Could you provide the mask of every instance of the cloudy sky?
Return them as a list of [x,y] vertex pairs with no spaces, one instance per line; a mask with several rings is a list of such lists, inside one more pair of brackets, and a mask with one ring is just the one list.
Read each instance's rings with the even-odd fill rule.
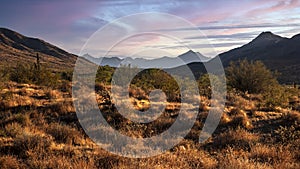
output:
[[[262,31],[270,31],[281,36],[290,37],[296,34],[300,33],[300,1],[296,0],[287,0],[283,1],[269,0],[254,0],[200,1],[190,0],[182,1],[176,0],[172,1],[120,0],[91,0],[87,1],[81,0],[25,0],[12,0],[1,2],[0,11],[0,27],[6,27],[28,36],[37,37],[54,44],[72,53],[79,54],[84,45],[87,41],[96,31],[113,22],[121,28],[115,31],[130,33],[131,29],[145,29],[146,26],[148,32],[160,32],[160,34],[149,34],[127,39],[126,42],[111,50],[109,55],[122,56],[143,56],[149,58],[160,57],[164,55],[168,55],[175,56],[188,50],[184,45],[169,37],[163,36],[164,32],[173,33],[173,35],[180,35],[180,41],[188,45],[194,50],[202,53],[208,56],[213,56],[218,53],[240,46],[248,42],[255,37]],[[159,12],[166,13],[183,18],[192,25],[180,25],[174,26],[173,20],[164,18],[156,18],[158,24],[145,24],[149,18],[135,19],[125,24],[120,19],[125,16],[144,12]],[[106,52],[106,48],[99,46],[93,49],[98,51],[92,54],[100,56]],[[111,34],[107,34],[107,44],[112,44],[111,39],[116,40],[113,38],[109,38]],[[101,42],[101,45],[105,46],[105,42]],[[160,52],[153,52],[154,48]],[[215,52],[211,51],[212,45]],[[136,51],[144,51],[137,54]],[[117,18],[120,22],[115,22]]]

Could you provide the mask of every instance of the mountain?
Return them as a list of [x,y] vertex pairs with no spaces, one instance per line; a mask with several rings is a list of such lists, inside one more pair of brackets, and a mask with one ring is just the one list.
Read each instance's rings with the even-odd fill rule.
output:
[[[278,79],[280,83],[290,84],[295,82],[300,85],[300,33],[290,38],[281,37],[270,32],[262,32],[258,36],[248,43],[242,46],[228,51],[223,53],[219,54],[220,59],[223,64],[224,69],[229,65],[231,61],[236,61],[244,59],[251,60],[260,60],[270,69],[274,71],[278,71],[280,74]],[[206,72],[206,70],[203,63],[194,62],[189,64],[188,65],[192,71],[193,71],[197,79],[201,74]],[[214,59],[213,59],[205,64],[209,64],[213,63]],[[183,69],[179,67],[175,69]]]
[[270,32],[263,32],[250,42],[240,47],[221,54],[219,55],[225,67],[228,66],[231,61],[235,61],[243,59],[252,60],[260,60],[270,69],[274,71],[276,70],[280,73],[279,80],[282,83],[291,83],[295,82],[300,83],[300,75],[299,77],[300,69],[300,34],[294,36],[290,38],[281,37]]
[[[245,58],[249,60],[272,60],[276,56],[277,59],[283,58],[283,55],[286,55],[288,51],[287,51],[280,49],[281,50],[275,49],[278,47],[285,46],[289,39],[281,37],[270,32],[262,32],[262,33],[257,36],[257,37],[247,44],[244,45],[238,48],[219,54],[220,58],[221,58],[224,65],[228,65],[230,63],[229,62]],[[278,51],[275,54],[274,50]]]
[[77,58],[77,56],[67,52],[51,44],[40,39],[28,37],[14,31],[4,28],[0,28],[0,65],[15,65],[18,63],[26,64],[31,62],[35,62],[36,56],[38,52],[41,59],[41,64],[45,64],[49,67],[59,70],[62,68],[66,69],[68,68],[72,68]]
[[189,50],[189,51],[178,56],[178,58],[182,59],[185,63],[201,62],[206,62],[210,60],[211,58],[206,57],[200,53],[199,52],[195,52],[191,50]]
[[[261,60],[270,70],[277,70],[280,74],[279,81],[282,83],[291,83],[295,82],[300,84],[300,33],[290,38],[287,38],[276,35],[271,32],[263,32],[248,43],[242,46],[220,54],[219,55],[225,69],[231,61],[235,61],[243,59],[252,60]],[[40,56],[41,63],[57,71],[69,69],[73,68],[77,58],[77,56],[68,52],[40,39],[28,37],[14,31],[4,28],[0,28],[0,66],[6,65],[15,66],[19,63],[22,64],[35,63],[37,52]],[[166,68],[184,76],[183,65],[188,65],[191,70],[198,78],[201,74],[206,72],[204,65],[214,64],[215,58],[211,59],[204,56],[199,53],[190,50],[176,57],[164,57],[150,60],[141,58],[127,58],[121,59],[117,57],[107,58],[95,58],[89,55],[84,55],[84,58],[93,62],[103,65],[108,65],[116,67],[120,64],[130,64],[133,66],[138,66],[144,68]]]
[[82,56],[93,62],[103,66],[108,65],[114,67],[116,67],[122,64],[125,65],[129,65],[138,67],[143,68],[171,68],[180,66],[195,62],[207,62],[210,58],[204,56],[198,52],[195,52],[191,50],[187,52],[182,54],[177,57],[169,57],[165,56],[160,58],[154,59],[149,60],[149,59],[127,57],[123,59],[117,58],[119,57],[106,57],[96,58],[86,54]]

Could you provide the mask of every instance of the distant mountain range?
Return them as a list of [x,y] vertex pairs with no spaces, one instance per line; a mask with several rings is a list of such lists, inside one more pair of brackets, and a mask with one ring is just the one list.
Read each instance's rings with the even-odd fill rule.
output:
[[83,57],[89,60],[102,66],[108,65],[109,66],[116,67],[122,65],[129,65],[141,68],[172,68],[191,63],[196,62],[206,62],[211,59],[202,55],[201,53],[192,51],[193,50],[189,50],[188,52],[182,54],[177,57],[169,57],[165,56],[160,58],[155,59],[151,59],[135,58],[127,57],[123,59],[116,57],[104,57],[96,58],[87,54],[86,53]]
[[[220,54],[219,55],[224,67],[227,67],[231,61],[235,61],[243,59],[252,60],[261,60],[266,66],[272,70],[276,70],[281,73],[279,80],[283,83],[290,83],[295,82],[300,84],[300,33],[290,38],[281,37],[270,32],[263,32],[250,42],[242,46]],[[16,63],[29,63],[35,61],[36,52],[40,54],[42,63],[46,64],[50,67],[56,70],[61,70],[73,68],[78,56],[67,52],[45,41],[35,38],[27,37],[16,32],[5,28],[0,28],[0,65],[16,65]],[[129,64],[145,68],[155,67],[162,68],[167,68],[180,74],[182,69],[182,64],[186,65],[186,63],[197,77],[206,71],[203,62],[208,65],[214,62],[215,58],[211,59],[204,56],[198,52],[188,51],[187,52],[174,58],[165,56],[161,58],[149,60],[141,58],[129,58],[121,59],[117,57],[107,58],[97,58],[87,55],[83,56],[88,60],[98,63],[102,65],[109,65],[115,67],[121,64]]]

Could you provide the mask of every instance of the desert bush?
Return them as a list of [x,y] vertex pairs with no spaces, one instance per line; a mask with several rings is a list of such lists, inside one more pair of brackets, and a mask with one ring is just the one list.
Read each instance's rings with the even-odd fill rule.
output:
[[285,147],[281,145],[275,146],[271,146],[259,144],[256,145],[251,148],[251,150],[249,156],[250,159],[253,159],[258,162],[271,164],[272,165],[282,163],[293,163],[295,160],[293,156],[293,154],[290,150]]
[[229,126],[233,128],[237,128],[241,127],[244,128],[249,129],[253,128],[253,126],[249,118],[248,117],[248,116],[241,114],[237,114],[239,115],[234,115],[231,120],[227,123],[227,126]]
[[63,80],[72,81],[73,75],[73,70],[68,70],[70,71],[64,71],[60,73],[61,79]]
[[60,92],[57,90],[53,90],[50,88],[46,89],[45,90],[45,96],[50,99],[57,99],[62,97]]
[[251,169],[263,168],[266,169],[272,169],[272,166],[269,165],[264,163],[261,163],[252,159],[248,159],[245,152],[241,152],[233,150],[234,149],[230,147],[224,155],[222,154],[217,155],[219,156],[218,159],[219,163],[217,168],[228,169],[246,169],[244,168]]
[[62,80],[58,87],[56,88],[63,92],[66,92],[70,94],[72,93],[72,86],[71,82],[70,82],[66,80]]
[[29,126],[31,123],[30,115],[27,113],[28,114],[19,113],[17,115],[16,113],[13,117],[13,121],[15,121],[23,126]]
[[299,126],[297,122],[295,122],[295,124],[291,126],[280,126],[279,129],[275,130],[275,134],[276,134],[277,141],[281,142],[281,143],[286,145],[287,144],[295,142],[295,141],[300,139],[300,130]]
[[23,133],[23,129],[21,125],[19,123],[15,123],[14,121],[14,123],[6,125],[5,127],[5,131],[6,135],[11,137],[15,137]]
[[212,93],[212,87],[211,82],[215,88],[215,92],[224,92],[222,91],[226,90],[222,84],[220,78],[218,76],[211,74],[203,74],[198,80],[199,91],[200,95],[206,96],[210,98]]
[[27,65],[18,63],[16,67],[13,69],[11,71],[9,78],[12,81],[19,83],[32,83],[34,84],[46,86],[53,87],[57,86],[59,83],[59,78],[58,74],[53,73],[45,67],[40,67],[40,69],[35,69],[37,68],[33,65]]
[[111,84],[112,77],[115,69],[111,67],[106,65],[107,66],[99,66],[99,67],[96,74],[96,82],[99,82],[105,84]]
[[52,138],[50,137],[24,132],[20,135],[19,135],[14,139],[13,144],[13,150],[14,150],[22,157],[27,157],[29,152],[38,153],[42,153],[40,154],[47,152],[49,147],[50,147],[52,140]]
[[282,106],[280,107],[288,106],[288,100],[289,94],[285,88],[278,83],[277,79],[277,72],[274,73],[267,69],[264,64],[260,61],[252,61],[250,62],[246,60],[241,60],[237,62],[232,62],[226,70],[227,79],[228,85],[232,88],[236,89],[245,93],[254,94],[261,94],[263,100],[259,103],[258,107],[272,109],[277,106]]
[[82,136],[79,131],[71,127],[66,125],[62,125],[57,123],[52,123],[47,127],[46,132],[47,133],[54,137],[55,141],[59,143],[70,144],[81,144],[83,138],[83,134]]
[[10,76],[10,80],[18,83],[31,83],[33,79],[33,75],[34,76],[30,66],[28,65],[18,63],[15,69],[11,71]]
[[[180,98],[180,92],[179,87],[177,83],[173,77],[166,72],[162,70],[156,69],[146,69],[137,74],[132,80],[131,83],[131,88],[139,88],[143,90],[147,94],[151,93],[149,92],[155,89],[159,89],[163,91],[166,95],[168,101],[178,101]],[[182,79],[186,82],[189,82],[185,79]]]
[[288,106],[288,100],[289,94],[290,93],[286,92],[285,88],[279,85],[276,85],[272,87],[267,91],[263,93],[262,94],[263,99],[262,100],[258,106],[260,107],[264,107],[269,109],[272,110],[277,106],[284,107]]
[[276,79],[276,74],[272,72],[268,69],[265,66],[261,61],[252,61],[250,62],[246,60],[241,60],[237,62],[231,62],[229,67],[226,70],[226,74],[228,85],[233,88],[237,89],[243,92],[254,93],[261,93],[269,91],[269,88],[274,86],[278,86],[278,83]]
[[295,123],[300,124],[300,112],[298,111],[292,111],[288,112],[288,113],[283,116],[285,117],[283,117],[286,122],[294,124]]
[[259,136],[256,134],[254,134],[246,130],[241,128],[236,128],[238,129],[230,129],[227,131],[218,135],[214,138],[214,144],[215,146],[223,148],[229,146],[234,146],[237,148],[246,149],[250,148],[251,145],[259,141]]
[[3,82],[4,82],[8,81],[9,77],[9,69],[7,67],[3,66],[1,66],[0,71],[0,89],[2,89],[4,85],[3,86]]
[[6,155],[1,157],[0,158],[0,168],[3,169],[18,169],[25,168],[25,166],[15,157],[10,155]]
[[73,104],[73,102],[72,101],[68,101],[64,100],[65,101],[54,103],[56,104],[51,105],[51,112],[55,113],[55,114],[60,116],[69,115],[70,113],[74,113],[75,111]]

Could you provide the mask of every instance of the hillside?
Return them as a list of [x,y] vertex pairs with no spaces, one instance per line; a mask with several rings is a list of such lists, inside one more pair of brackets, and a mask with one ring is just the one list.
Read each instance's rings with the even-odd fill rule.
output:
[[0,65],[9,65],[14,66],[18,63],[25,64],[36,61],[34,60],[38,52],[40,56],[42,64],[44,64],[48,67],[54,68],[55,70],[72,68],[76,60],[77,56],[67,52],[51,44],[42,40],[35,38],[27,37],[14,31],[4,28],[0,28]]
[[268,68],[272,70],[276,70],[281,73],[280,78],[279,76],[279,81],[283,83],[291,83],[295,82],[300,83],[300,77],[298,76],[300,72],[300,34],[296,35],[291,38],[287,38],[281,37],[270,32],[263,32],[250,42],[238,48],[230,50],[230,51],[219,54],[221,60],[222,60],[224,67],[228,66],[231,61],[235,61],[243,59],[252,60],[261,60]]
[[[300,84],[300,77],[298,76],[300,72],[300,34],[294,36],[290,38],[281,37],[270,32],[263,32],[248,43],[242,46],[220,54],[219,55],[224,67],[227,67],[231,61],[235,61],[243,59],[254,60],[261,60],[270,70],[276,70],[280,73],[279,80],[282,83],[290,84],[294,82]],[[28,37],[14,31],[4,28],[0,28],[0,64],[14,66],[18,63],[27,64],[34,61],[37,53],[41,56],[41,63],[55,70],[63,70],[73,68],[77,56],[68,52],[40,39]],[[115,67],[121,62],[140,65],[142,67],[147,68],[156,65],[159,67],[171,68],[176,74],[184,76],[179,60],[187,64],[196,76],[197,79],[205,70],[204,64],[199,61],[207,62],[208,65],[214,62],[214,59],[208,61],[209,59],[197,52],[189,51],[175,58],[166,57],[150,60],[141,58],[137,59],[128,58],[124,59],[120,59],[116,57],[108,58],[103,58],[101,65],[109,65]],[[87,59],[95,62],[102,61],[97,58],[89,56]]]
[[[270,32],[263,32],[260,34],[250,42],[242,46],[228,51],[220,54],[219,55],[225,69],[229,65],[231,61],[236,61],[245,59],[250,60],[260,60],[270,69],[274,71],[278,71],[280,75],[279,75],[278,79],[281,83],[286,84],[290,84],[294,83],[300,84],[300,34],[296,35],[291,38],[287,38],[281,37]],[[193,72],[197,78],[202,74],[206,72],[206,70],[203,63],[193,62],[188,65]],[[173,70],[179,74],[182,70],[182,66],[181,66],[174,69]],[[212,64],[216,59],[212,59],[205,64],[207,65]]]

